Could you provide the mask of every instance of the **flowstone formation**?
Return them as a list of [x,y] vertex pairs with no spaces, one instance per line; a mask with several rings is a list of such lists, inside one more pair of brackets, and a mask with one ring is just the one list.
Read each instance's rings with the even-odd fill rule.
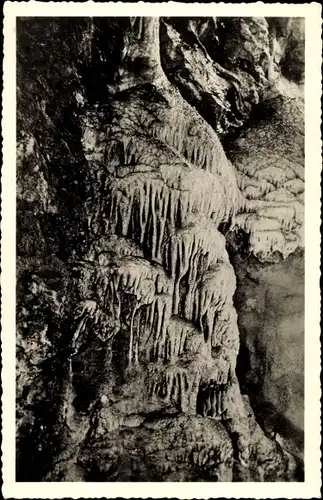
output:
[[[237,276],[229,258],[225,234],[235,231],[250,233],[249,250],[263,260],[278,250],[284,258],[302,244],[298,177],[285,174],[283,187],[270,188],[281,181],[275,170],[259,173],[260,149],[250,165],[243,156],[227,158],[218,135],[230,133],[250,117],[254,104],[273,91],[272,72],[277,71],[277,25],[264,20],[237,21],[226,28],[234,41],[219,38],[224,29],[224,20],[184,21],[152,18],[127,18],[108,20],[78,20],[72,30],[82,50],[64,46],[73,88],[68,90],[68,101],[58,114],[53,106],[55,90],[38,107],[39,121],[21,120],[22,133],[18,148],[18,173],[26,172],[17,189],[21,207],[18,304],[18,369],[17,374],[18,480],[79,481],[295,481],[297,462],[291,449],[285,450],[276,440],[268,437],[257,422],[247,394],[242,396],[236,370],[240,342],[237,313],[233,302]],[[235,38],[242,39],[247,55],[252,52],[254,59],[242,70],[240,64],[243,53],[232,56]],[[210,47],[215,35],[230,68],[215,60]],[[26,466],[24,453],[32,447],[34,463]],[[113,56],[109,76],[105,68],[109,52]],[[56,33],[63,28],[55,21],[48,33]],[[94,85],[105,95],[98,103]],[[91,68],[95,77],[91,83],[85,68]],[[106,39],[110,32],[113,42],[108,49]],[[21,76],[22,85],[34,76]],[[286,190],[298,198],[291,203]],[[286,218],[282,218],[280,208],[286,206]],[[182,64],[183,73],[177,71],[176,64]],[[53,145],[45,146],[50,134]],[[257,41],[259,55],[252,50]],[[289,235],[282,243],[282,231]]]

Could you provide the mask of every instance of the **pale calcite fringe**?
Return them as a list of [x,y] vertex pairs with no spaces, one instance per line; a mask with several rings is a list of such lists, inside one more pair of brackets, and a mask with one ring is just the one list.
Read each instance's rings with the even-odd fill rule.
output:
[[[236,284],[234,272],[226,254],[224,238],[217,229],[220,223],[229,222],[248,203],[239,190],[233,165],[227,160],[217,135],[183,100],[180,95],[165,83],[158,89],[169,105],[158,104],[156,110],[140,106],[140,96],[132,95],[127,105],[116,103],[117,123],[107,127],[105,133],[95,117],[87,116],[84,126],[84,144],[86,156],[95,171],[98,165],[104,166],[108,180],[105,185],[105,196],[90,226],[98,238],[114,236],[133,239],[150,260],[127,252],[110,262],[101,256],[101,266],[94,262],[106,303],[112,304],[112,319],[122,321],[122,292],[135,297],[128,325],[129,336],[128,371],[140,369],[142,356],[151,364],[147,397],[164,399],[180,405],[181,411],[196,413],[197,398],[202,382],[209,388],[205,390],[203,412],[215,418],[229,418],[233,431],[248,435],[245,410],[234,371],[239,341],[236,315],[232,302]],[[221,353],[213,358],[213,350]]]
[[[182,144],[184,132],[180,129],[178,134],[157,132],[163,142],[170,143],[170,154],[174,157],[172,149],[184,153],[190,162],[183,161],[170,165],[166,163],[149,168],[141,155],[142,165],[136,165],[119,177],[113,176],[107,190],[104,212],[105,227],[101,234],[110,235],[119,232],[121,242],[130,237],[136,240],[139,247],[144,245],[150,234],[151,244],[147,250],[150,254],[152,262],[141,257],[134,257],[120,245],[123,255],[120,261],[108,262],[101,271],[101,283],[108,301],[117,304],[114,311],[115,319],[121,320],[120,298],[115,300],[121,290],[134,296],[137,302],[132,311],[129,327],[130,334],[128,360],[128,370],[140,365],[139,356],[157,365],[148,383],[148,396],[178,403],[182,411],[195,413],[197,397],[202,379],[208,382],[208,375],[212,375],[212,383],[222,387],[213,398],[212,388],[205,393],[206,405],[210,402],[213,418],[231,418],[235,420],[239,412],[228,412],[226,384],[238,382],[228,376],[234,372],[239,340],[236,314],[231,303],[236,284],[234,272],[227,256],[224,237],[216,228],[220,223],[228,220],[240,207],[241,198],[235,179],[228,183],[228,176],[235,176],[232,167],[223,156],[205,155],[195,141],[184,149]],[[212,347],[222,348],[229,350],[229,354],[212,361]],[[179,361],[189,353],[191,357],[189,365],[182,366]],[[134,147],[124,157],[133,160],[137,155]],[[187,292],[183,294],[181,288],[184,277],[187,281]],[[220,158],[224,163],[222,168],[217,167]],[[129,140],[123,150],[129,148]]]

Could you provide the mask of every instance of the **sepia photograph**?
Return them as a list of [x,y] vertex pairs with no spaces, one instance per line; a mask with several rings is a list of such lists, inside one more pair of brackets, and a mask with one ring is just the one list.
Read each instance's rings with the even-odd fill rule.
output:
[[[306,74],[305,69],[306,16],[242,16],[226,15],[213,17],[184,14],[166,16],[78,15],[76,5],[72,15],[17,15],[15,20],[16,54],[15,233],[15,462],[14,481],[24,487],[24,483],[304,483],[305,403],[305,337],[312,335],[305,325],[305,197],[312,198],[305,181]],[[316,158],[307,168],[319,172]]]

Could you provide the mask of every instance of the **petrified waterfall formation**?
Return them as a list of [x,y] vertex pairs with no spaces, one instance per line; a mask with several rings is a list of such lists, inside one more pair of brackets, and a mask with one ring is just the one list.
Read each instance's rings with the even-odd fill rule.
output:
[[[45,279],[39,277],[39,257],[21,257],[20,271],[28,283],[24,295],[19,335],[18,406],[19,450],[33,439],[39,456],[51,446],[52,462],[39,474],[42,480],[205,480],[227,481],[234,480],[291,479],[295,465],[291,454],[266,437],[256,421],[246,396],[241,395],[236,369],[239,346],[239,332],[233,299],[236,287],[236,277],[227,252],[224,231],[236,229],[249,233],[250,250],[262,260],[279,251],[284,258],[301,245],[302,203],[288,195],[286,186],[271,190],[278,178],[273,170],[255,176],[257,162],[246,165],[242,156],[235,166],[227,159],[217,133],[239,127],[259,100],[255,90],[270,94],[270,83],[278,68],[274,48],[278,41],[265,20],[253,21],[268,45],[267,60],[259,48],[258,77],[239,70],[238,75],[211,59],[207,35],[215,28],[217,20],[189,21],[178,29],[176,20],[152,18],[130,18],[115,22],[121,42],[116,48],[117,64],[111,64],[111,79],[105,83],[106,102],[84,107],[84,96],[79,89],[75,94],[78,105],[78,136],[83,150],[66,183],[69,192],[60,197],[59,174],[50,182],[37,167],[30,167],[33,189],[17,191],[27,210],[50,219],[57,216],[64,226],[64,203],[75,189],[80,201],[73,204],[72,242],[49,257],[41,255]],[[32,132],[24,131],[18,150],[18,165],[33,165],[49,161]],[[93,22],[80,29],[89,44],[93,62]],[[55,396],[53,419],[43,418],[44,403]],[[300,180],[291,174],[285,182],[298,192]],[[57,126],[42,107],[46,127]],[[238,113],[237,95],[248,88],[245,103],[242,98]],[[236,99],[231,109],[224,102],[228,95]],[[41,384],[43,402],[32,384]],[[53,267],[60,276],[48,283]],[[40,317],[30,320],[31,305]],[[200,71],[200,53],[206,62]],[[74,154],[64,138],[68,155]],[[29,413],[24,411],[27,396]],[[250,26],[249,36],[257,36]],[[57,258],[66,250],[67,258]]]

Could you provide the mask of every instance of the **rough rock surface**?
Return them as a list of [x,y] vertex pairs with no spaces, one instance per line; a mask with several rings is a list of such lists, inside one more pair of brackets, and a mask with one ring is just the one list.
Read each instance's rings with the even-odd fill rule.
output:
[[[300,21],[265,19],[213,19],[104,18],[88,19],[19,20],[18,26],[17,267],[17,471],[18,480],[95,481],[269,481],[301,479],[301,441],[285,435],[278,441],[261,415],[261,399],[301,428],[301,415],[293,411],[302,402],[302,371],[284,367],[295,338],[290,333],[291,309],[286,306],[286,290],[295,279],[302,295],[301,262],[293,255],[302,245],[304,175],[302,110],[303,32]],[[261,317],[266,319],[259,330],[260,307],[253,313],[253,285],[266,292]],[[240,342],[250,356],[248,370],[237,362]],[[271,314],[281,296],[284,301],[277,320]],[[285,287],[277,289],[277,274],[285,273]],[[302,307],[292,297],[291,304],[302,315]],[[303,332],[293,329],[301,344]],[[297,359],[301,359],[302,348],[298,343]],[[291,389],[282,400],[281,391]]]

